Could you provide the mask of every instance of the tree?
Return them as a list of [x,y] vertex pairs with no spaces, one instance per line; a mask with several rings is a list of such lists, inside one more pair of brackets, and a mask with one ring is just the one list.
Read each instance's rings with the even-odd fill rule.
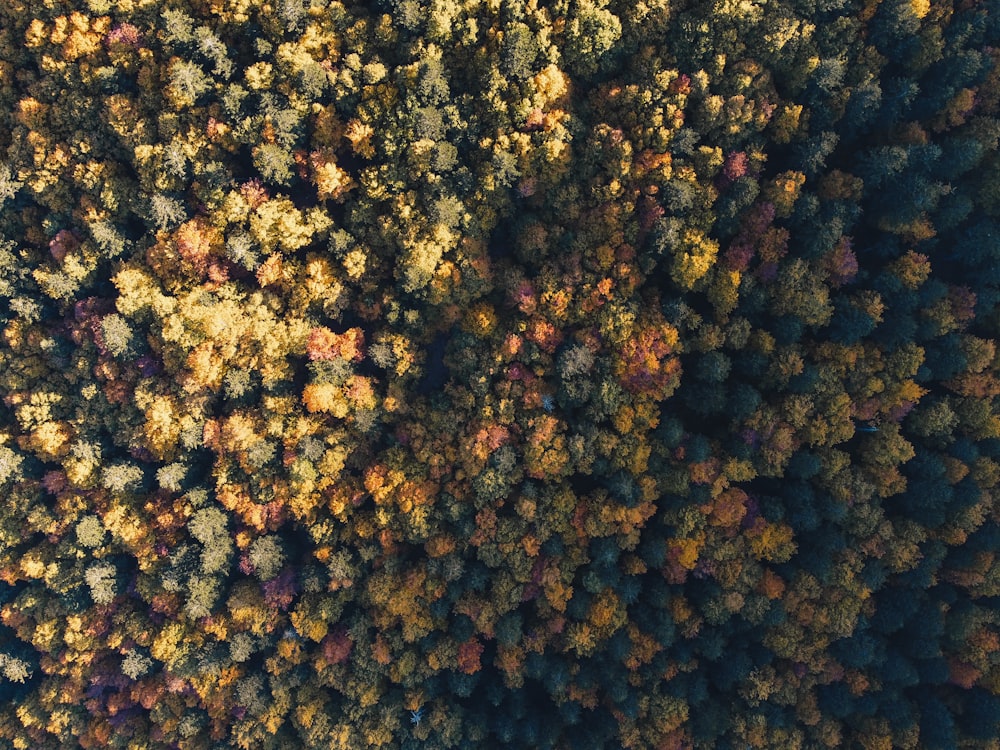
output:
[[140,492],[145,477],[142,468],[134,463],[125,461],[112,464],[106,467],[101,473],[101,482],[104,487],[116,494],[135,493]]
[[518,80],[523,80],[529,78],[533,71],[534,65],[539,51],[535,36],[529,27],[523,23],[517,22],[504,30],[503,37],[500,48],[500,64],[504,73]]
[[951,408],[947,399],[922,402],[907,418],[906,426],[913,434],[928,440],[931,444],[942,447],[951,441],[954,428],[958,425],[958,417]]
[[566,25],[565,59],[571,73],[585,78],[594,74],[602,67],[610,67],[613,60],[613,51],[622,34],[621,20],[609,10],[604,2],[585,1],[572,5],[573,11],[569,16]]
[[925,696],[920,702],[920,742],[929,748],[944,748],[954,746],[956,740],[955,725],[951,713],[941,701],[932,696]]
[[279,185],[289,185],[292,178],[294,162],[291,153],[279,144],[271,143],[266,143],[254,148],[253,155],[254,165],[264,180],[269,183]]
[[76,532],[77,538],[80,544],[88,548],[98,548],[104,543],[106,536],[106,531],[99,517],[92,515],[86,515],[76,524]]
[[162,230],[173,230],[188,218],[187,212],[182,202],[172,197],[157,192],[150,198],[150,215],[155,226]]
[[263,536],[258,538],[250,545],[248,558],[254,572],[263,582],[273,579],[281,569],[285,561],[285,555],[279,540],[272,536]]
[[212,85],[211,81],[196,64],[182,59],[175,59],[170,67],[169,82],[167,92],[174,105],[181,108],[194,106],[202,95],[208,92]]
[[963,709],[959,717],[959,725],[971,738],[985,741],[995,736],[997,725],[1000,720],[1000,702],[997,698],[981,688],[973,688],[966,692],[963,698]]
[[135,352],[134,339],[135,334],[129,324],[121,315],[112,314],[103,318],[101,322],[101,340],[105,348],[116,358],[123,359],[128,355]]
[[116,576],[118,571],[112,563],[95,563],[87,568],[85,576],[86,583],[89,587],[92,598],[98,604],[108,604],[113,601],[117,593]]

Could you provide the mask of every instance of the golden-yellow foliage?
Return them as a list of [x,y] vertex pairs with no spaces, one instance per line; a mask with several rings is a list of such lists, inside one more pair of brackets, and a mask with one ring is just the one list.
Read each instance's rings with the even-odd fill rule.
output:
[[718,243],[714,240],[705,236],[699,229],[688,229],[685,233],[681,245],[675,252],[671,260],[670,273],[672,279],[681,289],[692,290],[700,286],[699,282],[706,276],[715,263],[719,248]]
[[146,422],[144,430],[148,447],[158,459],[164,460],[171,456],[175,450],[181,429],[181,425],[175,401],[171,396],[157,396],[145,411]]
[[777,562],[786,562],[794,552],[796,548],[791,527],[780,523],[765,523],[751,541],[751,549],[755,557],[761,560]]
[[925,17],[930,10],[931,6],[930,0],[909,0],[909,5],[910,9],[917,18],[921,19]]
[[302,401],[308,411],[312,413],[321,412],[331,414],[338,418],[345,418],[348,413],[348,403],[343,397],[341,388],[329,383],[320,383],[305,385]]
[[47,421],[38,426],[31,434],[28,444],[42,459],[52,460],[66,456],[69,451],[69,443],[73,436],[73,432],[69,425],[63,422]]

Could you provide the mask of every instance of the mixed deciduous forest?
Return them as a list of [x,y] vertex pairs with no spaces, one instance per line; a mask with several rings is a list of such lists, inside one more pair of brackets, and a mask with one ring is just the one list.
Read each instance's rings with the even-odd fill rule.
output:
[[1000,749],[1000,12],[990,0],[0,0],[0,748],[259,749],[277,748]]

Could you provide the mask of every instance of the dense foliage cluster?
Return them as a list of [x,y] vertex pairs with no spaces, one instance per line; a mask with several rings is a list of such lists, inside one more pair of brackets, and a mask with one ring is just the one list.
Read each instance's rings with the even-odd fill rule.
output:
[[1000,354],[1000,13],[986,0],[371,0],[0,0],[0,748],[764,748],[1000,748]]

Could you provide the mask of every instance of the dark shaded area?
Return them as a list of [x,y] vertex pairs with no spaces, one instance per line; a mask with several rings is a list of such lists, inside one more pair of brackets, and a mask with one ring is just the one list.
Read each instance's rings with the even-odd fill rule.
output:
[[423,377],[416,383],[415,392],[420,395],[427,395],[440,392],[450,377],[450,373],[444,361],[447,348],[451,338],[451,332],[437,333],[427,348]]

